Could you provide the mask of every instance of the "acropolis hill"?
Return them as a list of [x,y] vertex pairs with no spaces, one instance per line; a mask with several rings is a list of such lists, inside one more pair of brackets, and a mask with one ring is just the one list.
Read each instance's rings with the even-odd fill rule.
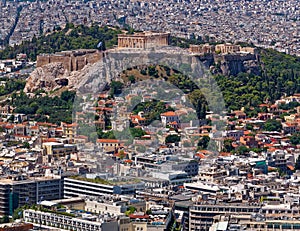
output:
[[[86,49],[58,52],[54,54],[42,54],[37,56],[37,67],[28,80],[26,85],[24,91],[29,93],[41,88],[45,88],[50,91],[51,90],[61,88],[62,86],[76,89],[81,77],[88,67],[96,63],[108,54],[112,52],[144,51],[151,49],[158,51],[167,48],[172,52],[172,47],[169,46],[169,33],[164,33],[145,32],[131,35],[123,34],[118,36],[118,47],[114,49],[103,51],[95,49]],[[215,45],[203,44],[201,45],[191,45],[188,51],[190,55],[194,56],[202,62],[206,68],[210,68],[213,73],[220,72],[225,75],[236,75],[241,72],[250,72],[255,74],[259,74],[259,60],[257,52],[255,48],[247,47],[242,47],[238,45],[228,44],[221,44]]]
[[[52,63],[62,63],[64,69],[69,71],[69,72],[81,70],[84,66],[88,64],[92,64],[98,61],[103,57],[104,54],[105,53],[95,49],[80,49],[82,50],[66,51],[58,52],[54,54],[42,54],[37,56],[37,67],[41,67],[47,64]],[[169,46],[169,33],[164,33],[144,32],[142,33],[136,33],[132,35],[124,35],[122,34],[118,36],[118,49],[128,48],[137,49],[145,49],[158,47],[165,46]]]

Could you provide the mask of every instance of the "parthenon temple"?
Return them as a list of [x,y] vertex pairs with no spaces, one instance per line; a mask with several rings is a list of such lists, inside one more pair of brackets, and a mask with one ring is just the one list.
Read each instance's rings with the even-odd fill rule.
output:
[[128,48],[145,49],[154,47],[167,46],[169,45],[169,38],[170,34],[168,33],[163,33],[147,32],[143,32],[141,33],[137,33],[128,35],[124,34],[122,34],[118,35],[118,48]]

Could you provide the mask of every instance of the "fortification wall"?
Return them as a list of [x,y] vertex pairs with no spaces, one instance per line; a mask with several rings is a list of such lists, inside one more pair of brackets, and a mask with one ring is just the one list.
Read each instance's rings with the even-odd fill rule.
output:
[[40,67],[45,65],[49,63],[50,63],[50,56],[48,55],[38,55],[37,58],[37,67]]
[[62,63],[62,64],[64,68],[65,69],[69,71],[78,71],[84,68],[84,66],[90,63],[92,64],[98,61],[103,57],[103,53],[99,51],[95,50],[79,50],[77,51],[63,52],[52,54],[48,54],[38,55],[37,58],[37,67],[41,67],[47,64],[52,63]]

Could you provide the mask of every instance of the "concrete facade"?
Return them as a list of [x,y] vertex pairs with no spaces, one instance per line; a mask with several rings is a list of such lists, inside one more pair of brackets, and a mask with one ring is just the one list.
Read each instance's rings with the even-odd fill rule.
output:
[[38,177],[40,178],[18,179],[2,179],[0,182],[0,216],[12,215],[14,210],[20,206],[36,204],[41,200],[50,200],[61,199],[63,196],[63,180],[59,177],[52,178],[48,177]]

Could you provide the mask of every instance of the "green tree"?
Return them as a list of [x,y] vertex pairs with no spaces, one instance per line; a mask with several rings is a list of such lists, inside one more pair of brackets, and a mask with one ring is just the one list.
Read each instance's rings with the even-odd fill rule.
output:
[[236,153],[240,155],[243,155],[249,152],[249,149],[245,146],[240,146],[236,149]]
[[134,75],[130,75],[128,78],[128,79],[131,83],[135,83],[136,81],[136,80]]
[[75,91],[71,91],[65,90],[67,91],[63,91],[61,94],[61,99],[67,102],[71,101],[72,102],[74,100],[76,93]]
[[129,215],[134,213],[136,210],[136,208],[132,206],[129,206],[127,209],[127,211],[125,213],[126,216],[130,216]]
[[267,131],[276,131],[280,132],[282,128],[281,122],[277,120],[273,119],[270,119],[266,121],[264,125],[264,129]]
[[180,141],[180,136],[178,135],[168,135],[165,139],[165,143],[176,143]]
[[147,134],[142,128],[130,128],[131,135],[134,137],[141,137]]
[[246,129],[249,130],[253,130],[253,125],[249,123],[246,124]]
[[30,144],[27,142],[23,142],[23,147],[29,149],[30,148]]
[[123,83],[119,81],[112,81],[110,85],[110,89],[111,89],[110,93],[111,95],[120,94],[122,91]]
[[196,110],[198,118],[200,119],[204,119],[206,115],[207,107],[207,103],[205,98],[201,90],[197,89],[193,91],[188,95],[189,100],[190,100],[191,104],[192,103]]
[[208,136],[203,136],[198,142],[198,147],[201,149],[205,149],[207,148],[210,141],[210,137]]
[[158,72],[157,71],[155,66],[149,66],[148,69],[148,74],[151,76],[156,76]]
[[140,73],[143,75],[147,75],[147,71],[145,69],[141,69],[143,70],[140,70]]
[[296,132],[298,133],[293,134],[290,138],[290,140],[291,144],[296,145],[300,144],[300,133]]
[[232,143],[233,141],[230,139],[225,139],[223,143],[223,151],[226,152],[230,152],[234,150],[234,146],[233,148]]
[[0,223],[2,224],[7,223],[9,223],[9,217],[6,215],[4,216],[0,219]]

